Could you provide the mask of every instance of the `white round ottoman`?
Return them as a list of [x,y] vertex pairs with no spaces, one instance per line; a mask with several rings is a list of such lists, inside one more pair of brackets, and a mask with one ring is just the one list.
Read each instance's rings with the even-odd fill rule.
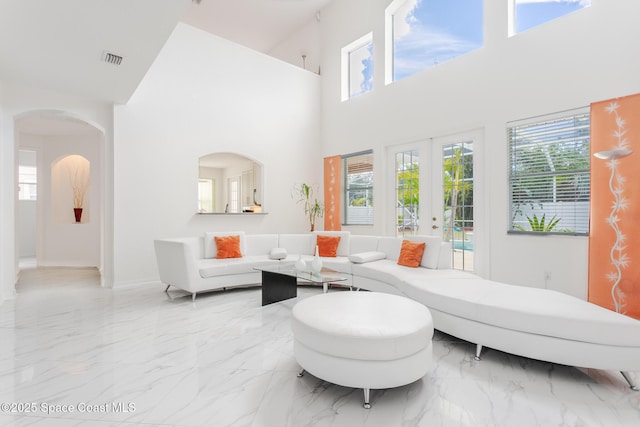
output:
[[345,291],[312,296],[297,303],[292,310],[292,328],[294,339],[294,356],[302,368],[299,377],[306,371],[319,378],[342,386],[364,389],[364,408],[370,408],[370,389],[383,389],[406,385],[423,377],[432,366],[432,353],[433,322],[429,310],[421,304],[405,297],[375,292],[351,292]]

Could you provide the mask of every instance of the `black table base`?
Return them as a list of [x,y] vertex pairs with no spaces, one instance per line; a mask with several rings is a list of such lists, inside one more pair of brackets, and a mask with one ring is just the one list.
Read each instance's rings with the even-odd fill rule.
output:
[[297,297],[297,278],[293,276],[266,271],[262,270],[262,306],[270,304],[288,299]]

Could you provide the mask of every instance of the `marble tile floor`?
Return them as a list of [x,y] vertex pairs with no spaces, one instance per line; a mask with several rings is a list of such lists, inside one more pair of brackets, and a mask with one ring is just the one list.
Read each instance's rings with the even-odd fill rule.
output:
[[[193,304],[189,295],[176,289],[166,294],[161,284],[113,290],[99,287],[98,273],[91,269],[30,269],[22,271],[16,299],[0,304],[0,426],[273,426],[516,426],[640,426],[640,392],[632,392],[618,372],[579,369],[537,361],[486,349],[482,361],[473,361],[474,345],[441,333],[434,335],[434,369],[419,381],[400,388],[371,391],[372,409],[362,408],[362,391],[330,384],[308,374],[297,379],[298,366],[293,358],[289,316],[296,299],[261,307],[259,287],[201,294]],[[298,300],[321,292],[320,288],[300,286]]]

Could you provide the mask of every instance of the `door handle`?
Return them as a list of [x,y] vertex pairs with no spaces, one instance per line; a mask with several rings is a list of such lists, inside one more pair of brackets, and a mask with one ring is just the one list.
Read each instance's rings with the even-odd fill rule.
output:
[[434,224],[432,227],[433,230],[435,230],[439,228],[438,226]]

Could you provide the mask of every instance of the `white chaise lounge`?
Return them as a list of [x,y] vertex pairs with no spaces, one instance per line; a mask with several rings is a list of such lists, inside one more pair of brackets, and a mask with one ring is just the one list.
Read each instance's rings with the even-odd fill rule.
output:
[[[627,371],[640,371],[640,321],[605,309],[575,297],[549,290],[516,286],[482,279],[476,275],[451,269],[449,244],[433,236],[412,236],[411,240],[423,240],[427,245],[419,268],[409,268],[397,264],[402,238],[351,235],[347,232],[324,233],[341,235],[341,246],[337,258],[324,258],[324,264],[350,276],[349,284],[356,288],[406,296],[422,303],[430,309],[436,329],[476,344],[476,358],[480,358],[481,348],[487,347],[531,358],[579,367],[620,371],[633,389],[638,390]],[[244,258],[227,260],[206,258],[203,237],[155,240],[155,246],[161,281],[169,286],[177,287],[192,293],[194,300],[196,293],[233,286],[260,283],[260,273],[252,268],[259,263],[277,263],[282,256],[273,257],[273,248],[279,248],[287,253],[285,260],[293,260],[302,255],[310,259],[314,251],[315,234],[249,235],[242,233]]]

